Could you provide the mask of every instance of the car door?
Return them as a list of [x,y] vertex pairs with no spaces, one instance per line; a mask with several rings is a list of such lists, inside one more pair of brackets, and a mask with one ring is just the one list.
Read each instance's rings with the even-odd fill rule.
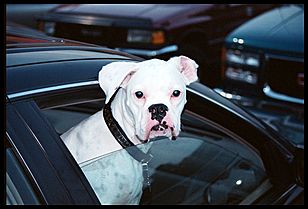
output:
[[[189,87],[186,107],[182,117],[182,131],[180,137],[174,142],[165,139],[155,141],[152,152],[155,158],[149,163],[150,188],[146,186],[140,204],[252,204],[256,203],[267,204],[286,200],[279,197],[283,194],[285,199],[295,190],[301,192],[302,188],[296,188],[290,181],[292,173],[288,174],[288,167],[285,163],[289,156],[284,156],[275,143],[270,142],[262,133],[252,129],[250,125],[243,120],[243,116],[236,112],[221,108],[220,97],[215,98],[208,98]],[[38,186],[48,198],[48,203],[69,203],[98,204],[99,202],[95,194],[95,186],[89,177],[85,176],[60,138],[62,134],[89,116],[102,109],[105,97],[97,82],[92,81],[90,85],[85,85],[81,82],[70,86],[75,86],[65,89],[53,90],[49,92],[41,92],[32,99],[13,103],[15,115],[18,114],[29,135],[33,138],[31,143],[26,142],[21,139],[17,140],[18,148],[23,151],[21,156],[29,154],[26,150],[39,150],[40,158],[30,159],[34,151],[30,152],[31,156],[25,158],[37,182]],[[10,116],[7,131],[12,137],[16,138],[11,127],[18,125]],[[42,165],[48,168],[40,175]],[[8,116],[12,114],[13,108],[8,108]],[[51,189],[47,188],[50,183],[55,184]],[[45,163],[41,163],[40,159],[46,159]],[[58,191],[56,194],[50,191]],[[27,145],[27,149],[22,148]],[[104,159],[104,155],[100,159]]]
[[[83,174],[74,160],[72,159],[63,143],[58,141],[59,139],[54,133],[49,124],[41,114],[39,109],[36,104],[32,99],[24,100],[6,104],[6,114],[7,118],[6,127],[6,134],[7,184],[7,204],[94,204],[98,202],[94,194],[87,181],[79,176]],[[27,191],[20,187],[20,182],[23,182]],[[11,185],[16,185],[17,188]]]
[[[251,204],[263,195],[276,191],[277,180],[281,178],[272,173],[267,160],[268,150],[260,151],[252,144],[239,136],[232,130],[233,124],[230,130],[214,121],[212,117],[220,117],[214,108],[207,118],[199,114],[201,110],[193,109],[198,105],[202,108],[212,108],[200,102],[200,97],[189,91],[188,96],[188,105],[182,116],[183,125],[181,135],[178,140],[171,144],[170,140],[158,140],[153,147],[153,155],[159,156],[150,165],[149,171],[151,178],[151,192],[145,188],[140,204]],[[102,109],[104,105],[104,95],[98,84],[98,83],[86,86],[74,84],[75,88],[50,92],[39,96],[34,99],[35,107],[47,125],[51,135],[55,135],[54,140],[64,149],[64,145],[59,136],[86,118]],[[89,182],[95,193],[95,187],[91,179],[79,173],[80,177]],[[286,169],[280,160],[276,161],[277,168]],[[279,156],[273,152],[273,158],[279,158]],[[104,156],[98,158],[103,160]],[[274,200],[270,198],[267,202]]]

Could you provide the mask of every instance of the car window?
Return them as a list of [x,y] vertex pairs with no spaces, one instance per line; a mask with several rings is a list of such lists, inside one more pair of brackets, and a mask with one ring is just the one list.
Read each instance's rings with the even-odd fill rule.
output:
[[[249,149],[223,133],[213,126],[204,121],[202,125],[202,129],[193,125],[195,121],[187,119],[195,119],[190,111],[185,111],[181,120],[186,120],[180,136],[176,141],[172,141],[165,139],[154,143],[150,150],[153,156],[153,160],[149,164],[152,170],[151,177],[152,183],[151,194],[145,193],[142,200],[147,204],[236,204],[241,202],[263,182],[267,179],[263,168],[255,154],[251,153]],[[200,126],[200,120],[198,125]]]
[[[271,186],[261,159],[259,153],[234,135],[232,135],[217,124],[195,113],[191,110],[186,109],[182,115],[182,130],[177,140],[173,141],[163,137],[153,141],[148,153],[154,156],[143,171],[144,176],[143,191],[140,204],[249,204],[255,200],[268,190]],[[89,116],[102,109],[104,102],[103,98],[96,98],[92,100],[87,99],[85,102],[71,103],[63,102],[64,105],[60,105],[61,100],[57,106],[46,108],[42,108],[42,112],[52,124],[59,135],[65,132]],[[128,151],[123,149],[90,160],[79,165],[99,198],[102,193],[97,181],[102,172],[99,172],[94,175],[93,170],[99,171],[104,168],[100,165],[105,161]],[[145,146],[141,143],[138,148]]]

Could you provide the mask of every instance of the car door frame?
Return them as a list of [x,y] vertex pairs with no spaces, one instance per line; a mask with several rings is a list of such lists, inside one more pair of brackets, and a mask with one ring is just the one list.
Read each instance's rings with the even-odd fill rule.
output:
[[100,204],[92,188],[86,179],[83,173],[76,162],[73,158],[64,144],[56,134],[48,121],[42,115],[39,108],[33,99],[26,99],[14,102],[10,102],[7,98],[6,109],[6,114],[7,118],[6,127],[6,132],[7,138],[13,149],[15,155],[26,172],[33,188],[37,193],[41,200],[42,204]]

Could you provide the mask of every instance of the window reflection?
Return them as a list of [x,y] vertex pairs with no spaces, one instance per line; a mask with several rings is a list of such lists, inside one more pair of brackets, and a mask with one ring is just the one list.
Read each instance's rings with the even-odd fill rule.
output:
[[[186,130],[192,130],[187,126],[194,125],[193,121],[186,118],[185,127],[176,141],[173,141],[162,137],[152,142],[149,152],[154,158],[148,163],[149,169],[149,179],[143,179],[150,182],[149,186],[143,181],[143,193],[139,204],[238,204],[256,190],[266,179],[266,175],[261,163],[256,155],[244,145],[222,133],[214,127],[198,122],[198,127],[203,126],[199,134],[195,128],[193,133]],[[84,172],[89,168],[99,164],[111,156],[126,152],[126,150],[121,150],[104,157],[104,156],[80,166]],[[91,175],[85,174],[95,190],[95,180],[91,180]],[[208,126],[207,130],[203,129]],[[190,125],[188,121],[192,121]],[[205,131],[209,132],[205,135]]]

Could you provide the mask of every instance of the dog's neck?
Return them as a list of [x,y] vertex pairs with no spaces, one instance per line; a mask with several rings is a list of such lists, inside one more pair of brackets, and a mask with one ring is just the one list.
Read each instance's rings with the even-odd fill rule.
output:
[[117,93],[117,94],[111,104],[111,108],[112,114],[115,119],[123,130],[129,139],[136,145],[136,144],[140,144],[140,141],[135,137],[134,130],[136,129],[134,129],[132,117],[131,118],[128,111],[127,111],[124,99],[126,95],[123,94],[125,94],[124,90],[120,89],[119,90]]
[[121,89],[119,89],[112,102],[111,103],[111,111],[113,116],[127,136],[132,143],[140,146],[138,146],[142,151],[147,152],[150,147],[151,143],[147,143],[142,145],[138,145],[142,143],[137,137],[136,137],[134,124],[133,117],[130,113],[125,102],[126,94],[125,90]]

